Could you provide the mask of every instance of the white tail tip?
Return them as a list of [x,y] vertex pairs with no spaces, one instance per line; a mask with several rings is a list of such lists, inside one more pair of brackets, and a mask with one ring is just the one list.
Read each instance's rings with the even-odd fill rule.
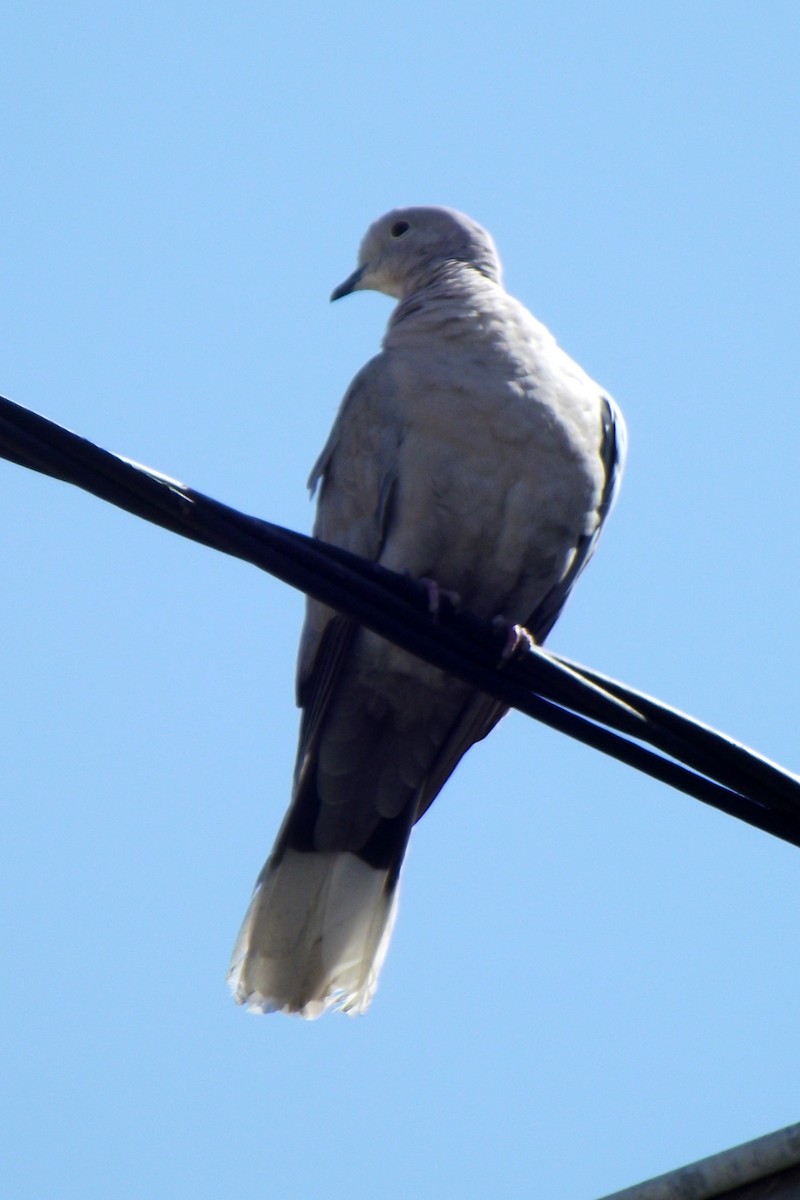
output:
[[258,884],[237,940],[228,977],[235,999],[251,1011],[296,1013],[307,1019],[315,1019],[330,1007],[355,1015],[366,1011],[376,990],[378,976],[388,948],[397,908],[397,889],[386,892],[387,872],[371,867],[350,852],[302,852],[288,849],[276,866],[268,864]]

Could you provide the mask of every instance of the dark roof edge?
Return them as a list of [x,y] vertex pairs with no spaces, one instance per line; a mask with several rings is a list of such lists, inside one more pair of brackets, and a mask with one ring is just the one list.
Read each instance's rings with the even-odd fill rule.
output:
[[713,1200],[724,1195],[732,1189],[772,1176],[800,1163],[800,1122],[636,1185],[603,1197],[599,1200]]

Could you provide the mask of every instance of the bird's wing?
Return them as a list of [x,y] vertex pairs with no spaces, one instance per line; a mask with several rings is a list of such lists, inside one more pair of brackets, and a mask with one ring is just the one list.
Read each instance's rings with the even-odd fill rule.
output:
[[567,571],[539,603],[526,624],[527,629],[539,646],[543,643],[557,620],[577,580],[594,552],[602,527],[614,504],[619,487],[626,451],[626,430],[620,411],[610,397],[601,395],[601,427],[600,456],[604,473],[604,482],[594,524],[579,540]]
[[[594,552],[601,529],[613,506],[619,486],[626,453],[626,433],[624,423],[617,406],[604,394],[601,398],[601,426],[600,455],[604,473],[604,482],[596,514],[596,522],[590,532],[581,536],[565,574],[540,602],[525,625],[537,645],[542,645],[558,618],[577,579]],[[421,791],[416,817],[417,821],[426,812],[467,750],[476,742],[486,737],[508,710],[508,706],[492,697],[479,693],[471,697],[459,714]]]
[[[373,561],[378,559],[391,520],[392,500],[397,476],[398,450],[403,434],[402,417],[392,398],[391,378],[384,355],[378,355],[359,372],[346,393],[330,436],[311,473],[308,486],[313,490],[320,486],[314,536]],[[342,616],[318,601],[309,598],[298,660],[297,699],[303,711],[297,762],[298,772],[313,745],[358,625],[352,618]]]

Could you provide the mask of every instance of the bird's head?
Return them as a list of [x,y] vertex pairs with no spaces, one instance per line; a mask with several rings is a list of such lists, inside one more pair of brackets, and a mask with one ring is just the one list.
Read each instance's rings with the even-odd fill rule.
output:
[[465,263],[495,282],[500,282],[501,266],[492,238],[481,226],[456,210],[443,207],[397,207],[370,225],[360,247],[357,268],[332,294],[331,300],[338,299],[357,290],[375,290],[401,300],[424,284],[429,275],[445,262]]

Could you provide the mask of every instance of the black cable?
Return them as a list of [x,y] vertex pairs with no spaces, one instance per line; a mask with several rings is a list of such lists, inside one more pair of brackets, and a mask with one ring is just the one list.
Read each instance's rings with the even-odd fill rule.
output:
[[468,613],[453,611],[445,600],[435,618],[427,610],[427,594],[416,583],[341,549],[247,515],[149,469],[112,454],[31,411],[0,397],[0,454],[11,461],[75,485],[142,518],[198,542],[251,563],[350,616],[412,652],[538,720],[785,841],[800,846],[800,779],[708,726],[618,682],[538,648],[499,667],[501,632]]

